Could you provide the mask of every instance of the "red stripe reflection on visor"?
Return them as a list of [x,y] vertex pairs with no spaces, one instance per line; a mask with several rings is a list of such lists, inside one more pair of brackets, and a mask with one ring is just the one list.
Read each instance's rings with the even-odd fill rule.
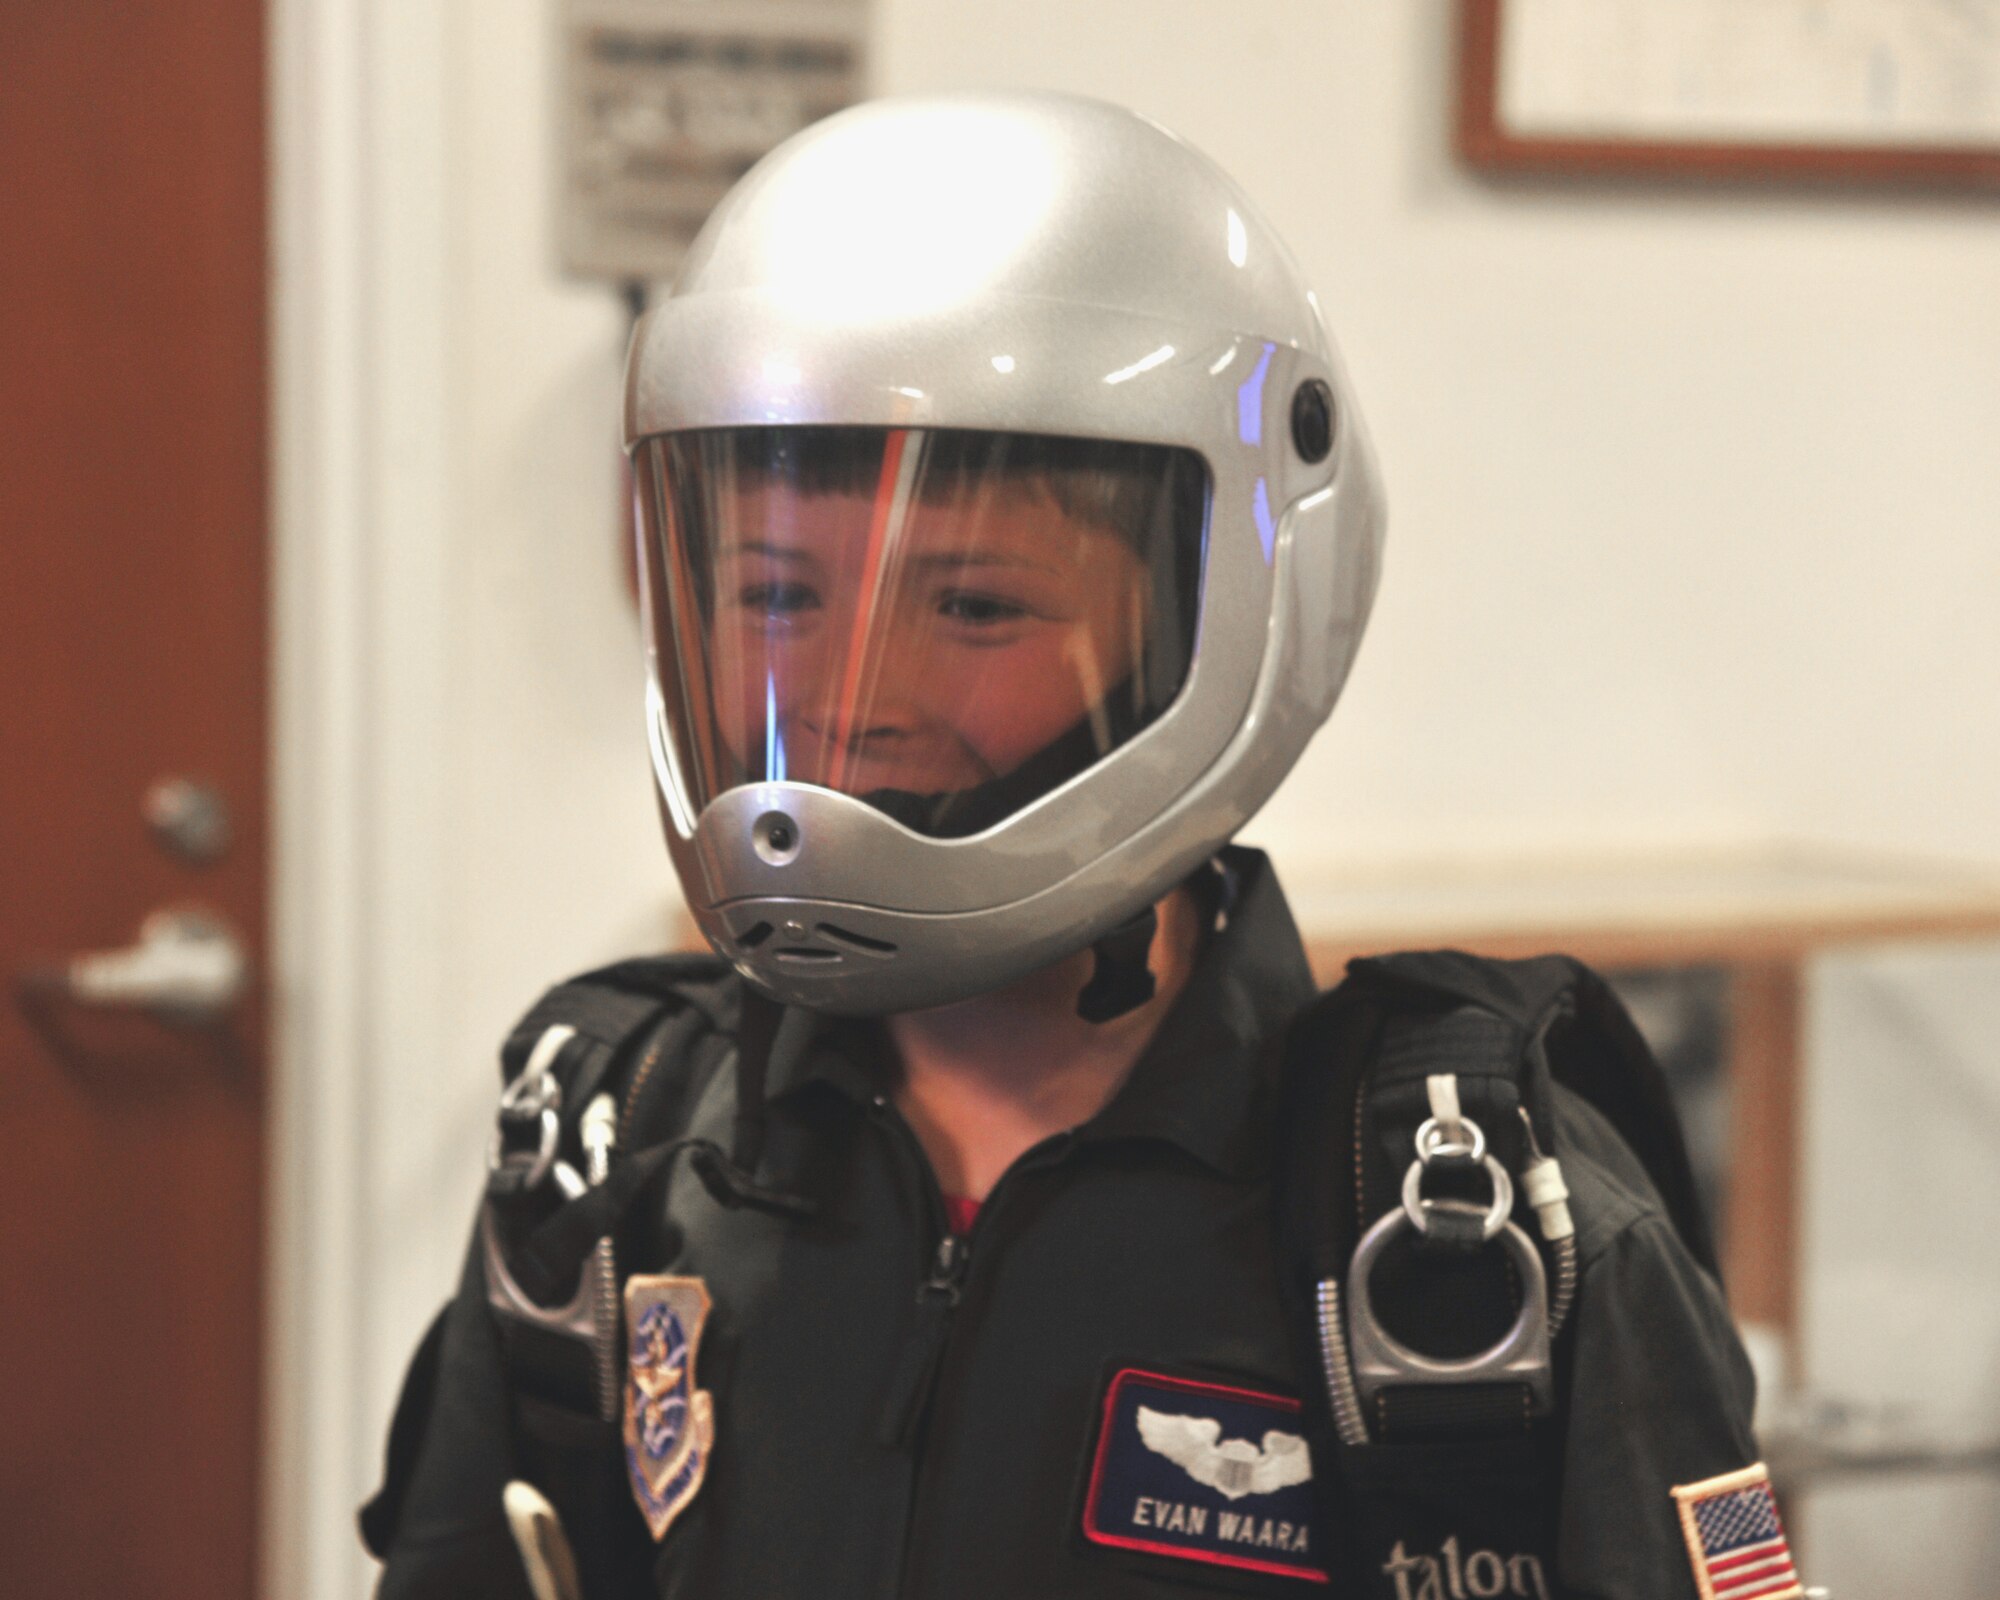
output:
[[857,729],[856,722],[860,708],[865,648],[871,634],[891,532],[909,488],[902,470],[907,447],[914,430],[892,428],[887,435],[863,560],[861,603],[857,606],[843,670],[839,695],[825,724],[834,737],[834,758],[827,786],[845,792],[849,759]]

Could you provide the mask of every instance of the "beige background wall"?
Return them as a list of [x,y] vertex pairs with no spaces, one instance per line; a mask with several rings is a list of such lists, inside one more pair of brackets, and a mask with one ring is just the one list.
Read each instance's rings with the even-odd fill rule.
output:
[[[1447,150],[1451,34],[1444,0],[1096,0],[885,0],[878,11],[877,87],[886,92],[993,84],[1065,87],[1131,103],[1207,149],[1261,201],[1316,283],[1367,405],[1391,489],[1391,543],[1381,607],[1344,705],[1255,833],[1295,870],[1396,857],[1644,848],[1797,836],[2000,860],[2000,626],[2000,207],[1991,201],[1857,194],[1487,185],[1457,170]],[[461,0],[446,9],[444,235],[451,280],[443,395],[444,708],[437,770],[451,824],[437,861],[444,1058],[402,1109],[383,1105],[364,1404],[383,1418],[401,1362],[451,1275],[476,1185],[499,1034],[547,980],[663,937],[673,895],[643,766],[637,630],[618,575],[614,429],[623,317],[609,292],[556,279],[547,205],[551,7],[540,0]],[[1849,1391],[1939,1406],[2000,1429],[2000,1271],[1976,1224],[2000,1180],[2000,956],[1960,951],[1832,963],[1815,984],[1809,1299],[1815,1366]],[[1857,1491],[1809,1527],[1840,1600],[1910,1593],[1912,1548],[1931,1550],[1925,1593],[1974,1595],[2000,1558],[2000,1494],[1977,1485],[1936,1493]]]

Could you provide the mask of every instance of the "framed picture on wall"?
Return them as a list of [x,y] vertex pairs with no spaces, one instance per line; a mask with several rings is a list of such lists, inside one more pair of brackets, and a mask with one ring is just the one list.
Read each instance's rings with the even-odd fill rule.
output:
[[1706,179],[1796,179],[2000,188],[2000,0],[1587,0],[1461,0],[1457,146],[1468,164],[1487,171],[1679,176]]

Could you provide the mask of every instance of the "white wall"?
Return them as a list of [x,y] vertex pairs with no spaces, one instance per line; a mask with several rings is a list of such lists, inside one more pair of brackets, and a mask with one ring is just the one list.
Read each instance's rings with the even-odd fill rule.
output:
[[[1010,83],[1077,89],[1132,104],[1209,151],[1261,201],[1317,285],[1369,411],[1394,507],[1383,601],[1344,706],[1256,830],[1293,864],[1418,855],[1703,843],[1786,834],[2000,859],[2000,725],[1983,702],[2000,675],[2000,214],[1991,201],[1856,194],[1489,185],[1458,171],[1446,148],[1452,33],[1444,0],[1095,0],[881,0],[876,85],[885,92]],[[377,1239],[363,1406],[385,1417],[397,1365],[449,1281],[477,1180],[499,1035],[545,982],[598,959],[660,942],[673,899],[643,766],[637,628],[619,578],[614,428],[623,317],[609,292],[555,278],[549,204],[550,0],[445,0],[446,299],[444,711],[438,761],[448,822],[430,865],[444,941],[435,1081],[374,1113],[396,1154]],[[1991,965],[1877,968],[1857,961],[1825,979],[1815,1015],[1824,1031],[1893,1048],[1990,1013]],[[1943,1293],[1943,1266],[1914,1279],[1842,1275],[1854,1205],[1820,1182],[1813,1305],[1895,1343],[1873,1284]],[[1815,1136],[1845,1157],[1882,1068],[1852,1049],[1816,1077]],[[1966,1032],[1957,1057],[1992,1131],[1999,1073],[1988,1028]],[[1955,1354],[1992,1412],[2000,1307]],[[1816,1336],[1815,1359],[1860,1383],[1837,1342]],[[1893,1591],[1834,1573],[1843,1600]],[[1869,1262],[1893,1272],[1893,1240],[1871,1238]],[[1886,982],[1910,1002],[1906,1017],[1876,1003]]]

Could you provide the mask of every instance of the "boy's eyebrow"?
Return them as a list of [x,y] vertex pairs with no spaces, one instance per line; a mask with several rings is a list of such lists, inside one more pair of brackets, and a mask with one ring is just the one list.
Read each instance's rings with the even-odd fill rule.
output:
[[776,559],[804,562],[815,562],[819,558],[808,550],[776,544],[763,540],[752,540],[724,545],[718,553],[721,558],[751,554],[761,555]]
[[[923,568],[1009,567],[1045,572],[1058,577],[1067,575],[1061,566],[1022,555],[994,550],[919,552],[907,558],[909,566]],[[719,558],[753,555],[800,563],[818,563],[821,558],[812,551],[761,540],[750,540],[723,546],[718,553]]]
[[992,550],[973,550],[961,552],[946,551],[916,554],[909,559],[912,566],[961,568],[965,567],[998,566],[1021,568],[1063,576],[1063,569],[1059,566],[1022,555]]

